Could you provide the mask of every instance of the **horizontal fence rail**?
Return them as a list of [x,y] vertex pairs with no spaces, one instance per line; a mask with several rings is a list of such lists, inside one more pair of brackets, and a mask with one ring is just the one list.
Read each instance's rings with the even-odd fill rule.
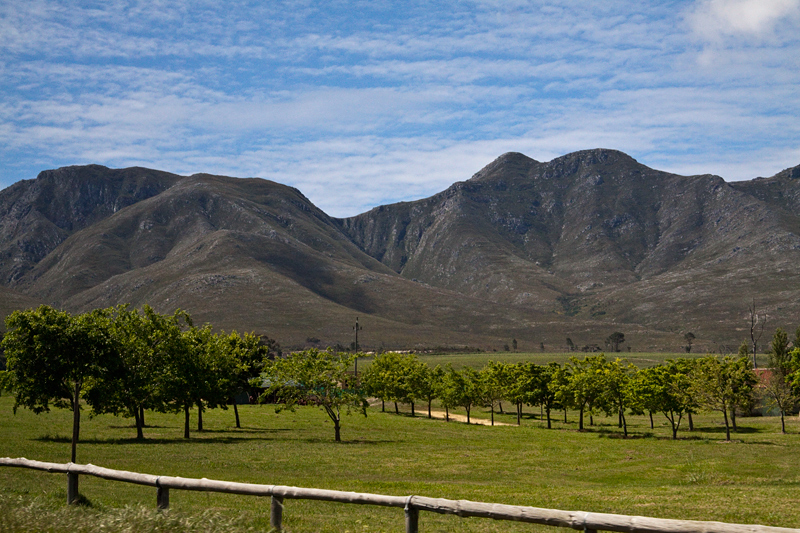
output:
[[270,526],[280,532],[282,525],[283,503],[285,499],[301,499],[404,508],[406,533],[418,533],[419,511],[456,515],[462,517],[474,517],[516,521],[573,529],[586,532],[607,531],[627,533],[800,533],[800,529],[703,521],[678,520],[577,511],[553,510],[533,507],[433,498],[418,496],[393,496],[286,486],[255,484],[154,475],[109,469],[93,465],[48,463],[22,458],[0,458],[0,466],[19,467],[68,475],[68,503],[74,503],[78,497],[78,475],[89,475],[105,479],[149,486],[157,488],[157,508],[165,509],[169,508],[169,490],[206,491],[266,497],[271,497]]

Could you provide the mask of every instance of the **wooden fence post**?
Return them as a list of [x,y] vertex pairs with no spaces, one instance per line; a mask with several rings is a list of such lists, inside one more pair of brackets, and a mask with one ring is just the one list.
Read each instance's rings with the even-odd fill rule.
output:
[[159,486],[157,490],[157,510],[165,510],[169,508],[169,488]]
[[409,497],[404,509],[405,515],[405,533],[418,533],[419,529],[419,510],[411,506],[411,497]]
[[271,498],[270,523],[271,528],[276,531],[282,531],[283,498],[283,497],[273,495]]
[[77,473],[67,472],[67,501],[68,505],[77,504],[79,496],[79,476]]

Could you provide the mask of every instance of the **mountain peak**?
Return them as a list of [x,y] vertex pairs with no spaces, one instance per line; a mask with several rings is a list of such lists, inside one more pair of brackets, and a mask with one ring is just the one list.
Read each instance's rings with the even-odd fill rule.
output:
[[517,169],[524,172],[532,166],[541,163],[519,152],[506,152],[484,167],[472,176],[470,180],[479,181],[499,172],[507,172],[511,170]]

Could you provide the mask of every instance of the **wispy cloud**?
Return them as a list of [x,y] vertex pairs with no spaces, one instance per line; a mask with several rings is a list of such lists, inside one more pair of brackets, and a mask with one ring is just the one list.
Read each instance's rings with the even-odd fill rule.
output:
[[0,186],[34,176],[39,170],[69,164],[143,165],[181,173],[204,172],[264,177],[296,186],[333,216],[352,215],[381,203],[427,196],[468,177],[505,151],[520,151],[544,161],[571,151],[601,146],[626,151],[647,165],[692,174],[711,171],[732,180],[770,174],[800,162],[797,151],[800,73],[799,0],[699,0],[695,2],[642,3],[629,0],[607,3],[556,0],[545,4],[511,0],[316,2],[299,0],[219,3],[210,0],[74,2],[63,0],[11,0],[0,5]]

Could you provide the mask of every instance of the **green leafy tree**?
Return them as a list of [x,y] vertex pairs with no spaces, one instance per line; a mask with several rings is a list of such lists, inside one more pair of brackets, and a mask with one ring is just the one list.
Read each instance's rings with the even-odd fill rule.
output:
[[478,372],[471,368],[467,367],[459,371],[454,370],[451,366],[448,365],[442,380],[439,396],[446,409],[446,418],[449,422],[449,410],[455,407],[462,407],[466,410],[467,424],[471,423],[471,410],[473,406],[481,401],[482,396],[479,376]]
[[411,382],[412,394],[417,399],[426,402],[427,406],[428,418],[432,418],[431,408],[433,400],[437,398],[440,390],[439,384],[444,374],[443,369],[438,365],[431,369],[426,363],[417,361],[412,369]]
[[367,370],[362,373],[361,382],[368,394],[380,398],[383,402],[392,400],[395,404],[395,413],[399,414],[398,402],[408,403],[413,401],[411,383],[408,378],[408,373],[413,366],[415,358],[410,354],[404,354],[393,352],[386,352],[377,356]]
[[236,396],[242,393],[250,394],[253,390],[251,383],[258,378],[270,361],[270,345],[254,334],[248,333],[241,335],[234,331],[229,334],[220,334],[219,338],[222,354],[233,359],[228,364],[232,365],[234,374],[232,378],[220,384],[229,386],[227,392],[234,409],[236,427],[241,428],[239,413],[236,400]]
[[537,365],[533,363],[527,363],[518,365],[516,374],[515,395],[520,401],[532,406],[539,405],[546,415],[548,429],[552,428],[551,417],[551,410],[557,407],[556,392],[558,387],[557,376],[561,368],[558,363],[552,362],[546,365]]
[[76,316],[44,305],[34,310],[16,311],[6,318],[7,333],[1,342],[7,358],[7,366],[5,382],[15,395],[14,412],[20,406],[30,409],[35,413],[48,412],[51,405],[60,408],[70,408],[73,413],[73,425],[71,449],[71,461],[75,462],[80,430],[80,417],[82,394],[94,380],[102,380],[109,373],[115,371],[112,367],[116,364],[110,336],[99,311]]
[[602,370],[603,374],[602,380],[601,405],[603,405],[607,415],[609,416],[613,413],[618,414],[619,425],[623,430],[624,437],[628,437],[627,428],[627,421],[625,415],[625,411],[632,405],[631,396],[630,383],[637,370],[634,365],[618,358],[603,366]]
[[584,430],[584,414],[587,408],[591,409],[601,397],[603,385],[604,368],[606,364],[605,356],[601,354],[597,356],[589,356],[582,359],[571,357],[564,367],[564,379],[557,392],[556,398],[566,407],[571,407],[579,411],[579,430]]
[[800,400],[797,389],[792,386],[792,375],[795,370],[793,355],[788,346],[788,334],[779,327],[774,334],[769,355],[769,372],[762,385],[769,404],[779,410],[781,419],[781,432],[785,435],[785,415],[792,412]]
[[507,397],[512,385],[512,374],[510,366],[504,363],[489,361],[485,367],[480,371],[478,377],[480,394],[483,405],[490,408],[491,414],[491,425],[494,425],[494,420],[495,406],[499,404],[503,399]]
[[318,406],[324,410],[334,425],[335,441],[340,442],[341,417],[343,409],[346,413],[356,410],[366,416],[367,401],[359,390],[348,386],[348,369],[353,363],[355,355],[315,349],[308,349],[273,361],[265,370],[262,375],[267,385],[264,397],[273,397],[286,408],[293,409],[299,404],[310,404]]
[[[175,329],[170,330],[172,345],[166,355],[165,366],[158,384],[160,397],[163,402],[165,410],[184,413],[184,438],[190,438],[190,410],[194,407],[198,407],[198,431],[203,431],[203,413],[206,407],[226,406],[228,381],[234,379],[235,371],[229,359],[221,357],[221,348],[218,337],[212,333],[209,326],[199,328],[192,326],[190,317],[186,314],[178,312],[175,316],[185,320],[184,325],[175,320]],[[176,337],[176,329],[180,331],[180,335]]]
[[689,378],[678,364],[673,361],[669,361],[665,364],[640,370],[630,382],[629,387],[631,398],[631,405],[651,412],[661,412],[671,424],[672,438],[677,440],[677,433],[684,415],[688,413],[693,404],[693,400],[688,391],[690,384]]
[[144,306],[141,312],[124,305],[100,311],[110,334],[118,363],[114,373],[94,382],[87,395],[97,412],[134,417],[138,439],[143,439],[144,409],[165,410],[164,400],[161,393],[166,370],[165,365],[176,346],[182,346],[183,339],[179,323],[181,312],[171,316],[158,314],[150,306]]
[[707,356],[699,360],[692,377],[691,388],[701,406],[709,410],[718,411],[723,414],[726,430],[726,440],[730,441],[730,425],[729,418],[731,410],[751,400],[757,379],[747,359],[741,358]]

